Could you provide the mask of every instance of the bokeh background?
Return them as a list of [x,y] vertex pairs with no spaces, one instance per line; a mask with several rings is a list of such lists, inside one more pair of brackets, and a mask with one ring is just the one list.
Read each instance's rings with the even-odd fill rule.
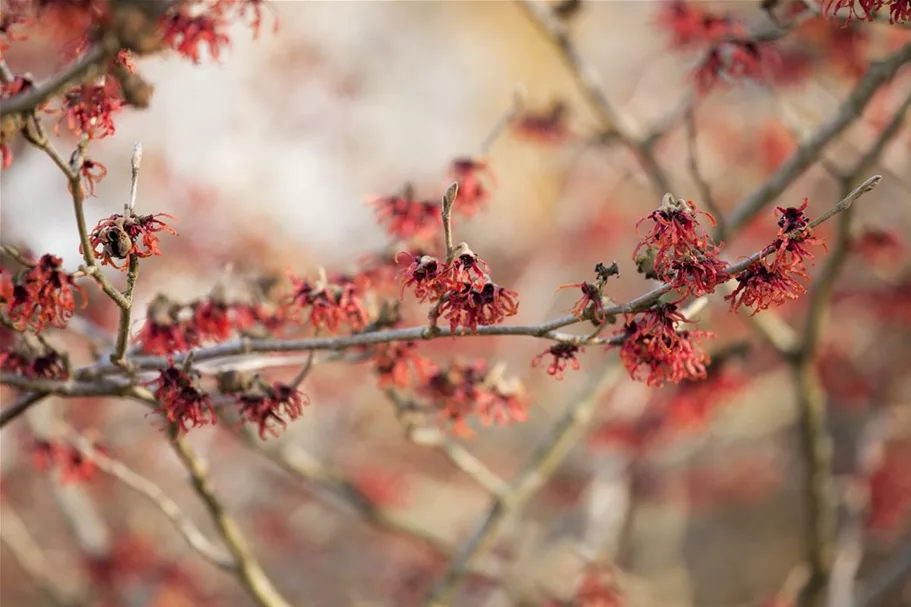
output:
[[[522,303],[515,323],[538,323],[571,308],[575,291],[553,294],[558,285],[590,279],[594,263],[617,261],[622,272],[609,293],[620,302],[649,288],[632,263],[636,221],[660,204],[627,150],[597,141],[598,122],[552,45],[512,2],[276,2],[269,4],[281,27],[273,36],[271,11],[258,41],[239,23],[222,58],[193,65],[175,56],[140,60],[139,71],[157,87],[151,108],[121,114],[115,137],[91,144],[92,156],[110,171],[85,209],[90,222],[119,211],[128,196],[130,151],[137,140],[144,148],[137,209],[178,216],[179,238],[163,238],[162,256],[144,263],[137,293],[139,310],[159,292],[181,302],[204,296],[218,281],[275,272],[345,271],[389,241],[365,199],[398,191],[408,181],[425,197],[440,196],[453,158],[473,155],[522,90],[526,111],[544,112],[556,99],[566,103],[571,137],[555,143],[530,141],[507,129],[486,154],[497,181],[490,207],[469,220],[456,220],[456,240],[466,240],[491,266],[495,281],[518,291]],[[695,399],[710,414],[682,413],[653,440],[643,440],[643,416],[674,397],[676,388],[649,389],[625,379],[602,401],[593,429],[519,517],[514,517],[488,560],[510,591],[477,577],[465,584],[458,605],[539,604],[572,596],[583,563],[599,553],[618,565],[629,605],[757,606],[775,595],[803,557],[801,479],[793,390],[786,367],[718,297],[697,318],[718,335],[711,348],[749,348],[731,362],[739,380],[729,393]],[[190,440],[210,462],[211,477],[225,503],[241,522],[264,566],[289,600],[317,606],[416,605],[448,560],[407,535],[385,531],[233,439],[229,427],[194,430]],[[889,429],[890,456],[901,464],[890,503],[900,512],[884,529],[869,525],[861,576],[908,546],[908,518],[902,508],[911,474],[908,327],[908,257],[901,247],[873,259],[852,254],[838,283],[820,361],[836,443],[836,473],[841,480],[856,472],[858,447],[873,420]],[[374,378],[363,365],[318,365],[303,386],[312,400],[303,417],[267,446],[308,456],[356,484],[389,510],[456,546],[471,533],[491,498],[436,450],[410,443]],[[132,582],[123,605],[252,605],[231,577],[196,557],[166,519],[141,498],[105,475],[77,487],[59,486],[50,474],[37,472],[23,447],[29,432],[24,424],[3,430],[2,498],[28,528],[60,583],[74,587],[86,580],[85,553],[96,550],[155,556],[180,573]],[[713,94],[698,105],[699,162],[721,209],[730,210],[793,151],[798,134],[827,120],[857,78],[831,51],[831,24],[818,19],[804,25],[782,45],[785,68],[801,56],[812,71],[802,78],[781,67],[773,87],[748,82]],[[699,56],[670,50],[667,33],[656,26],[657,2],[586,2],[571,24],[572,35],[613,101],[644,132],[675,112],[691,88],[691,72]],[[582,368],[558,382],[530,363],[547,345],[531,338],[484,338],[422,343],[422,352],[440,361],[459,355],[503,362],[533,396],[527,423],[481,429],[466,447],[505,479],[513,478],[548,428],[610,355],[594,347],[582,359]],[[49,400],[37,416],[60,415],[104,444],[116,457],[161,485],[211,536],[215,536],[175,457],[142,407],[127,401]],[[75,224],[64,180],[44,156],[19,141],[14,165],[2,174],[2,241],[61,256],[71,269],[79,265]],[[911,241],[911,130],[904,128],[877,165],[883,184],[861,203],[857,224]],[[911,72],[907,69],[873,101],[866,115],[823,154],[833,164],[846,167],[862,153],[911,89]],[[688,171],[686,132],[680,120],[657,148],[679,197],[698,200],[699,191]],[[806,196],[813,216],[837,202],[838,186],[817,164],[776,202],[796,206]],[[50,605],[3,548],[0,598],[10,607]],[[725,248],[730,260],[763,246],[777,231],[771,207]],[[911,39],[911,30],[868,24],[858,52],[875,59]],[[55,68],[39,39],[7,52],[9,65],[43,79]],[[76,500],[91,529],[89,538],[72,533],[58,504]],[[753,1],[698,4],[751,20],[764,18]],[[115,310],[93,292],[90,318],[100,326],[116,328]],[[882,605],[911,605],[907,578],[880,600]],[[800,321],[806,305],[798,301],[779,310],[785,320]],[[291,378],[296,367],[274,372]]]

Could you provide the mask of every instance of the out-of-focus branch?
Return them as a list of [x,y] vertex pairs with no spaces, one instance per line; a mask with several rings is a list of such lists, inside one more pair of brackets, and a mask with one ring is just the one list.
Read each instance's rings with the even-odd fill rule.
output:
[[[437,448],[458,468],[488,492],[494,496],[504,495],[509,489],[508,484],[462,445],[452,440],[438,427],[412,427],[406,426],[406,434],[409,440],[417,445]],[[386,389],[384,393],[400,414],[408,410],[410,402],[394,389]]]
[[695,183],[702,202],[712,214],[716,222],[716,232],[720,241],[724,241],[727,237],[725,227],[725,219],[715,201],[709,183],[701,172],[698,152],[696,118],[696,108],[692,106],[686,115],[688,154],[688,165],[690,174]]
[[55,574],[45,558],[44,552],[31,536],[26,525],[12,508],[5,504],[0,504],[0,518],[3,522],[0,526],[0,540],[5,545],[24,572],[34,581],[38,588],[52,603],[61,607],[78,607],[86,603],[83,599],[73,595],[72,592],[62,587],[59,581],[61,576]]
[[206,473],[206,467],[203,461],[188,444],[184,438],[179,438],[172,428],[168,433],[168,439],[180,461],[190,475],[192,486],[205,505],[215,525],[236,562],[237,577],[259,607],[291,607],[274,586],[251,551],[236,521],[226,510],[219,499]]
[[192,548],[207,560],[223,570],[236,571],[237,567],[234,559],[221,548],[213,544],[181,509],[179,505],[172,499],[158,485],[134,471],[123,463],[97,450],[91,442],[71,429],[67,429],[68,438],[84,457],[92,461],[98,469],[114,477],[130,489],[152,502],[170,520]]
[[596,376],[580,399],[571,405],[551,429],[547,438],[535,449],[512,488],[507,494],[495,497],[487,513],[476,530],[459,551],[451,565],[423,602],[424,607],[442,607],[448,604],[460,584],[469,573],[472,563],[493,544],[499,531],[509,516],[524,506],[527,502],[544,484],[584,433],[603,395],[624,375],[618,361],[612,359]]
[[[801,425],[801,442],[804,462],[807,467],[804,488],[807,513],[806,542],[812,575],[803,595],[803,603],[812,606],[829,583],[835,557],[836,537],[836,506],[832,465],[832,440],[826,425],[826,396],[815,366],[815,359],[819,346],[822,326],[835,284],[847,258],[851,242],[851,208],[838,217],[837,232],[824,266],[814,284],[800,342],[791,361]],[[911,101],[910,96],[899,108],[870,149],[841,180],[842,193],[847,192],[858,178],[858,173],[874,163],[899,131]]]
[[605,137],[616,137],[632,152],[649,180],[657,196],[673,190],[667,176],[658,162],[649,139],[640,134],[630,123],[628,118],[620,113],[609,100],[595,70],[582,56],[573,42],[565,24],[555,18],[546,4],[537,0],[519,0],[519,5],[537,28],[554,44],[572,76],[599,118]]
[[822,149],[856,120],[862,113],[876,92],[893,78],[904,65],[911,61],[911,42],[885,59],[871,64],[865,74],[841,104],[833,117],[816,129],[814,133],[802,143],[790,158],[770,177],[739,204],[728,220],[726,226],[728,230],[736,230],[750,222],[765,206],[773,201],[780,195],[818,159]]
[[414,538],[436,552],[445,555],[451,554],[452,548],[443,538],[408,521],[395,516],[378,506],[357,487],[341,475],[335,473],[308,453],[296,446],[286,444],[275,448],[269,447],[262,443],[251,429],[244,427],[237,435],[250,448],[256,453],[267,458],[293,476],[302,480],[316,488],[316,493],[353,511],[371,525]]
[[11,114],[28,112],[32,111],[38,106],[70,88],[101,74],[106,64],[116,53],[119,47],[118,41],[113,36],[105,36],[100,43],[95,45],[59,73],[28,91],[0,102],[0,118]]

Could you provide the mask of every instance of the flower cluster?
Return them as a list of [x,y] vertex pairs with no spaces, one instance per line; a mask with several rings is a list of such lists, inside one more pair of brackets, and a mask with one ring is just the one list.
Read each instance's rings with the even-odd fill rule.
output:
[[731,81],[752,80],[761,82],[780,61],[778,54],[772,49],[749,39],[730,39],[713,45],[695,71],[694,76],[698,91],[702,94],[706,94],[717,86]]
[[185,433],[190,429],[216,423],[217,419],[215,409],[208,394],[198,388],[196,379],[198,374],[175,367],[172,365],[160,371],[159,377],[143,385],[151,385],[155,387],[154,395],[159,402],[156,411],[164,414],[169,424],[181,433]]
[[405,388],[415,383],[426,382],[430,376],[438,371],[437,366],[430,360],[417,353],[417,344],[413,342],[401,342],[381,345],[377,352],[371,359],[378,378],[378,387]]
[[516,135],[524,139],[549,144],[561,143],[571,140],[574,136],[568,123],[568,108],[564,102],[557,100],[551,104],[550,108],[539,112],[527,112],[514,123],[513,130]]
[[24,339],[13,347],[0,352],[0,370],[8,371],[24,377],[50,379],[65,379],[69,377],[69,367],[67,359],[58,352],[49,347]]
[[292,421],[303,415],[303,407],[309,403],[309,398],[292,386],[278,382],[268,383],[257,374],[249,380],[234,380],[234,386],[230,386],[230,382],[221,382],[223,393],[234,394],[235,387],[244,387],[237,395],[240,415],[243,420],[257,425],[260,438],[266,440],[266,433],[279,437],[276,425],[285,430],[288,421]]
[[[70,443],[58,440],[40,440],[36,439],[31,446],[32,455],[35,467],[41,471],[55,469],[59,471],[59,483],[64,484],[77,484],[93,480],[97,471],[97,467],[91,459],[84,456],[82,452]],[[104,454],[106,450],[96,445],[93,448]]]
[[564,379],[564,373],[569,365],[573,370],[579,370],[581,367],[580,363],[576,357],[578,353],[584,352],[584,349],[577,345],[566,343],[558,343],[551,346],[542,353],[533,359],[532,366],[535,367],[543,363],[544,359],[549,356],[553,357],[547,369],[548,374],[559,380]]
[[894,24],[904,22],[911,22],[911,1],[907,0],[828,0],[825,5],[825,14],[830,18],[835,18],[842,9],[846,9],[847,13],[846,22],[850,22],[853,18],[869,21],[873,21],[876,13],[888,6],[890,23]]
[[330,280],[322,276],[316,282],[291,276],[293,291],[289,299],[293,310],[306,314],[305,322],[315,329],[326,329],[331,332],[337,332],[342,325],[346,325],[355,331],[363,329],[369,322],[369,318],[364,300],[366,283],[354,277],[339,275]]
[[458,184],[458,204],[454,209],[466,217],[471,217],[487,204],[491,197],[493,188],[496,184],[495,176],[485,160],[466,158],[456,158],[451,164],[448,177],[450,183],[454,181]]
[[[727,267],[718,257],[722,247],[712,241],[699,224],[699,215],[703,215],[715,226],[715,220],[711,214],[698,210],[693,202],[674,198],[669,194],[664,197],[661,207],[636,223],[637,230],[644,221],[651,220],[654,224],[651,230],[639,243],[633,251],[633,258],[642,267],[642,260],[646,259],[651,262],[656,276],[676,289],[682,291],[684,297],[688,295],[699,297],[714,292],[716,286],[730,279]],[[638,255],[644,247],[649,253],[644,259]]]
[[416,394],[429,402],[433,410],[438,411],[444,420],[452,424],[453,432],[470,437],[473,433],[467,423],[470,416],[477,416],[485,426],[495,423],[503,424],[527,419],[527,398],[518,380],[503,378],[499,368],[488,369],[486,361],[478,360],[472,363],[453,362],[447,367],[438,370],[429,377],[426,382],[416,387]]
[[663,3],[656,17],[656,25],[670,34],[672,47],[679,50],[702,49],[726,37],[742,33],[742,27],[728,16],[719,16],[704,10],[693,3],[682,0],[671,0]]
[[586,281],[579,283],[571,283],[559,286],[556,291],[568,288],[579,288],[583,294],[571,310],[572,314],[581,320],[587,319],[599,326],[605,323],[609,320],[605,310],[605,298],[602,291],[610,277],[619,275],[619,269],[615,261],[608,267],[599,262],[595,267],[596,279],[593,284]]
[[387,232],[395,238],[421,240],[435,237],[442,227],[441,209],[438,203],[428,200],[416,200],[412,186],[408,185],[400,195],[379,196],[368,200],[368,204],[374,207],[377,220],[386,227]]
[[64,95],[60,120],[55,128],[59,131],[59,126],[64,123],[69,131],[77,136],[84,134],[90,139],[101,139],[112,135],[116,132],[113,116],[123,108],[124,101],[118,96],[105,84],[84,84],[73,89]]
[[115,214],[99,222],[89,235],[89,239],[93,253],[100,260],[102,265],[110,265],[119,269],[125,269],[128,265],[127,261],[132,254],[142,259],[160,254],[158,232],[164,232],[177,235],[176,231],[159,218],[163,217],[174,220],[173,216],[162,213],[151,215],[125,215]]
[[32,266],[13,277],[0,268],[0,308],[20,331],[29,328],[38,333],[48,326],[64,328],[75,313],[75,292],[79,293],[84,306],[86,301],[84,289],[77,284],[73,275],[62,269],[62,259],[46,253]]
[[459,243],[448,263],[427,255],[416,257],[406,254],[412,261],[401,273],[403,289],[411,287],[420,302],[429,301],[437,304],[431,314],[431,320],[436,321],[439,317],[447,320],[453,333],[460,327],[477,333],[477,327],[495,325],[518,312],[518,293],[491,282],[487,264],[482,260],[464,243]]
[[777,208],[776,213],[780,214],[779,223],[779,234],[775,241],[763,251],[761,258],[749,266],[737,276],[738,287],[724,299],[731,302],[731,310],[736,311],[744,306],[752,309],[754,314],[773,306],[779,306],[790,300],[795,300],[807,291],[800,280],[809,280],[805,260],[814,261],[814,257],[807,248],[808,245],[825,245],[822,241],[812,235],[809,225],[809,221],[804,212],[808,204],[806,198],[800,207]]
[[624,327],[615,333],[615,337],[622,340],[620,347],[620,357],[631,378],[655,387],[662,386],[666,382],[678,383],[690,379],[705,379],[709,356],[696,346],[701,340],[712,335],[702,330],[678,330],[678,324],[691,322],[672,304],[659,304],[653,308],[634,315],[628,315]]

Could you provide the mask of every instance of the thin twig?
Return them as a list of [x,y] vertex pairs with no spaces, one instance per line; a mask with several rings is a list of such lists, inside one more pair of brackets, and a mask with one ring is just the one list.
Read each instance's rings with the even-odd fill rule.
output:
[[687,133],[688,157],[688,165],[690,174],[695,183],[702,202],[716,220],[716,232],[719,240],[724,241],[727,237],[722,212],[716,203],[709,184],[701,171],[698,150],[696,120],[696,111],[694,106],[687,112],[685,121]]
[[41,104],[71,88],[102,73],[105,65],[109,59],[115,55],[119,47],[115,38],[107,36],[98,44],[92,47],[66,68],[46,81],[19,95],[3,100],[0,104],[0,117],[4,117],[10,114],[31,112]]
[[911,60],[911,42],[882,61],[872,63],[865,74],[841,104],[833,117],[819,127],[792,155],[778,170],[739,204],[726,222],[726,227],[729,231],[737,230],[747,224],[767,205],[780,195],[818,159],[822,149],[840,134],[858,118],[879,89],[894,78],[900,68]]
[[33,579],[38,588],[51,602],[61,607],[76,607],[82,605],[86,602],[61,586],[59,573],[52,568],[46,560],[44,552],[29,533],[28,528],[18,515],[9,505],[0,504],[0,517],[3,523],[0,527],[0,539],[23,571]]
[[519,5],[534,24],[556,47],[567,68],[600,120],[605,137],[616,136],[632,153],[643,170],[657,196],[673,190],[667,176],[656,159],[652,145],[629,124],[629,119],[621,114],[610,102],[593,67],[584,59],[570,38],[566,25],[554,18],[549,8],[545,3],[534,0],[519,0]]
[[[236,521],[226,510],[219,499],[206,473],[206,467],[203,461],[189,445],[183,437],[178,437],[173,428],[168,431],[169,442],[180,461],[190,475],[192,486],[205,505],[224,542],[236,561],[238,579],[259,607],[291,607],[274,586],[251,551]],[[300,602],[297,607],[304,607]]]
[[459,187],[457,182],[453,182],[447,189],[442,197],[441,210],[444,238],[444,244],[446,255],[446,264],[452,261],[455,249],[453,242],[452,221],[452,209],[458,194]]
[[173,499],[155,483],[134,471],[123,463],[101,452],[88,440],[71,429],[67,429],[67,436],[82,455],[93,462],[98,469],[117,479],[127,487],[150,501],[170,520],[192,548],[207,560],[216,566],[227,571],[236,571],[237,565],[233,557],[209,540]]

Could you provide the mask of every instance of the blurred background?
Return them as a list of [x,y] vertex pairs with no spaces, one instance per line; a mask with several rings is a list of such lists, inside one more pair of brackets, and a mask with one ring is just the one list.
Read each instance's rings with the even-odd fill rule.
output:
[[[595,263],[617,261],[621,272],[609,295],[622,302],[650,288],[631,260],[637,221],[661,204],[627,150],[598,140],[598,121],[553,45],[512,2],[283,2],[270,2],[258,41],[239,23],[219,60],[194,65],[175,56],[141,59],[138,69],[156,88],[150,109],[120,113],[116,136],[91,144],[91,155],[110,171],[85,209],[90,224],[121,210],[129,191],[131,148],[138,140],[144,147],[137,211],[175,215],[180,237],[162,237],[162,256],[144,262],[137,291],[139,327],[146,304],[161,292],[180,302],[204,296],[221,280],[283,272],[352,271],[363,256],[383,250],[389,240],[366,199],[399,192],[407,181],[424,199],[441,196],[453,158],[473,156],[522,91],[524,113],[543,115],[558,101],[566,105],[565,132],[551,142],[508,128],[485,154],[497,182],[489,206],[470,219],[457,218],[454,233],[489,263],[495,281],[520,293],[518,324],[534,324],[567,312],[578,292],[553,292],[558,285],[591,280]],[[455,604],[494,606],[570,600],[584,564],[597,557],[617,565],[628,605],[757,606],[770,603],[803,558],[802,471],[792,381],[781,359],[718,296],[696,318],[717,335],[708,348],[725,356],[730,376],[722,391],[683,386],[651,389],[623,378],[602,400],[591,431],[520,515],[513,517],[484,563],[501,582],[472,575]],[[859,231],[888,232],[896,247],[851,253],[837,286],[818,365],[828,396],[840,489],[859,472],[858,455],[875,429],[886,497],[865,520],[862,578],[908,548],[911,441],[908,254],[911,234],[911,130],[904,128],[870,171],[885,177],[855,215]],[[256,454],[222,426],[195,430],[189,440],[209,462],[212,482],[245,531],[264,567],[290,602],[316,606],[417,605],[450,560],[411,535],[372,524],[313,483]],[[150,503],[104,473],[74,487],[35,470],[25,447],[28,425],[4,428],[2,445],[3,528],[23,522],[61,585],[71,588],[100,574],[85,563],[92,550],[104,550],[121,568],[158,566],[156,576],[123,577],[122,605],[253,605],[232,577],[200,559]],[[361,489],[379,505],[455,547],[472,533],[491,497],[438,450],[408,442],[394,410],[364,365],[318,364],[302,388],[312,401],[302,418],[266,446],[315,462]],[[800,136],[828,119],[862,74],[849,58],[879,58],[911,40],[911,29],[869,23],[840,32],[840,25],[813,18],[778,46],[784,59],[766,84],[748,82],[714,92],[698,103],[696,139],[703,173],[721,210],[732,210],[788,157]],[[659,2],[585,2],[570,22],[572,36],[613,102],[643,134],[680,110],[701,55],[671,50],[668,32],[656,24]],[[559,382],[529,362],[548,346],[531,338],[486,337],[421,343],[421,353],[437,360],[482,357],[522,380],[532,399],[527,423],[480,429],[465,447],[504,479],[514,479],[533,449],[611,355],[596,347],[580,357],[582,368]],[[216,535],[184,472],[144,408],[126,400],[48,400],[36,416],[60,416],[169,493],[211,538]],[[2,241],[61,256],[70,270],[80,264],[74,217],[64,180],[44,155],[19,140],[13,166],[2,173]],[[908,68],[874,98],[863,117],[822,154],[828,162],[845,168],[862,155],[911,90]],[[656,149],[678,197],[700,201],[689,167],[684,120],[677,120]],[[812,217],[838,201],[839,186],[818,163],[775,202],[796,207],[807,196]],[[0,599],[10,607],[50,605],[7,547],[1,550]],[[724,248],[728,260],[768,244],[778,230],[771,206]],[[57,67],[38,38],[4,53],[12,68],[44,79]],[[700,9],[753,20],[765,19],[754,2],[697,3]],[[114,330],[118,318],[112,305],[93,292],[87,314],[95,324]],[[68,530],[61,498],[78,502],[91,533]],[[876,605],[911,605],[908,577],[880,595]],[[777,311],[798,327],[807,305],[802,299]],[[405,309],[416,325],[427,312],[408,296]],[[854,55],[837,52],[851,31]],[[297,367],[274,370],[275,378],[294,377]],[[58,147],[67,151],[76,141],[62,135]]]

